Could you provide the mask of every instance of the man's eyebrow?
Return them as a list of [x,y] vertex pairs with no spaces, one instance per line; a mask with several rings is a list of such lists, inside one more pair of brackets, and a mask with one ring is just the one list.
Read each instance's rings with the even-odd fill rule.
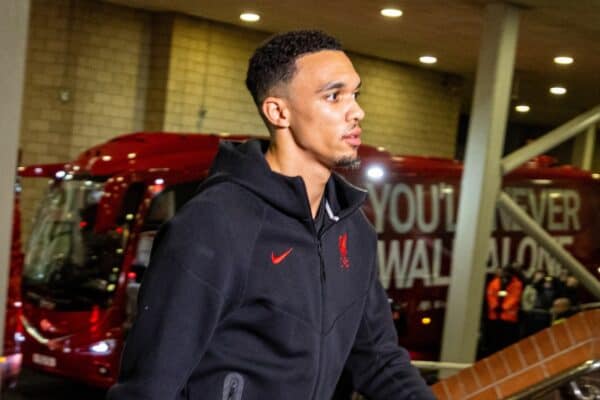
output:
[[[334,81],[326,84],[322,87],[317,90],[317,93],[319,93],[327,91],[334,89],[341,89],[346,87],[345,83],[341,81]],[[356,86],[355,90],[360,88],[362,84],[362,81],[359,81],[358,85]]]

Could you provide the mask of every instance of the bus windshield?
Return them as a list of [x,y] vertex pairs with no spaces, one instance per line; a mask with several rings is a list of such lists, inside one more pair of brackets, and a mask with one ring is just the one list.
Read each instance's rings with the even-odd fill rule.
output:
[[116,287],[121,264],[125,235],[120,229],[99,233],[94,230],[97,214],[98,204],[103,194],[104,182],[80,179],[66,179],[51,182],[47,192],[41,203],[36,216],[26,251],[23,275],[23,296],[26,301],[35,303],[47,308],[69,310],[87,310],[96,305],[107,307],[111,301]]

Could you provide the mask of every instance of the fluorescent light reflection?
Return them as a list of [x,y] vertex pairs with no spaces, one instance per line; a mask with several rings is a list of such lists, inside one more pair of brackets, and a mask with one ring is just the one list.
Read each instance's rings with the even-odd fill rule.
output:
[[247,13],[243,13],[240,15],[240,19],[246,22],[256,22],[260,20],[260,16],[258,14],[250,12],[245,12]]
[[400,9],[392,8],[385,8],[380,10],[380,14],[383,16],[390,18],[397,18],[403,15],[403,13]]
[[437,63],[437,58],[433,56],[427,55],[423,56],[422,55],[419,59],[420,62],[426,64],[433,64]]
[[554,86],[549,89],[550,93],[554,94],[555,95],[562,95],[566,94],[567,90],[567,89],[561,86]]

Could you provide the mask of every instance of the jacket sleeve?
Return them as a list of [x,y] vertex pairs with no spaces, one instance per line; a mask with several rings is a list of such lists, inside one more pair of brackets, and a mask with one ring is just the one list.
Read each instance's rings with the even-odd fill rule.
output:
[[[223,214],[217,205],[194,199],[175,217],[161,229],[155,240],[149,267],[144,276],[138,299],[138,315],[128,335],[121,362],[120,375],[117,384],[112,387],[108,395],[108,400],[151,399],[169,400],[180,398],[190,374],[206,350],[218,322],[239,289],[240,281],[233,272],[233,258],[229,230],[223,223]],[[221,219],[215,224],[215,218]]]
[[371,400],[428,400],[436,398],[415,367],[411,365],[410,357],[407,351],[399,346],[396,332],[393,323],[387,296],[377,277],[377,269],[374,264],[371,282],[361,323],[352,349],[345,367],[351,374],[353,383],[356,389]]

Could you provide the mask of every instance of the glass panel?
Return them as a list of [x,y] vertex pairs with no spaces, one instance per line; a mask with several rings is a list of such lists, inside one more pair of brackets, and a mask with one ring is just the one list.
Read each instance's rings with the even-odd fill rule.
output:
[[40,205],[27,248],[23,276],[24,296],[26,300],[43,302],[47,307],[59,309],[88,309],[94,305],[104,306],[114,293],[122,261],[123,231],[116,229],[112,231],[101,233],[95,231],[98,204],[103,194],[104,182],[97,182],[89,180],[67,180],[51,183],[45,196]]

